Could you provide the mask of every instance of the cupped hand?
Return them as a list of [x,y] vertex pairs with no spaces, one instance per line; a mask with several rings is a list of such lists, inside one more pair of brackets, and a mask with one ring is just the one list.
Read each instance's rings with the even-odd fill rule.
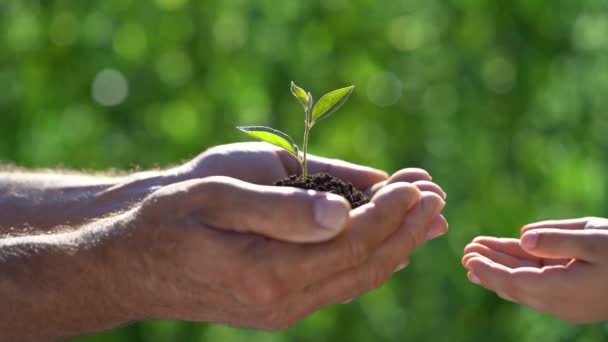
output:
[[[238,179],[246,182],[263,185],[272,185],[277,181],[290,175],[302,173],[300,165],[291,154],[281,149],[266,143],[258,142],[245,142],[216,146],[201,154],[189,162],[169,171],[177,175],[176,179],[180,181],[211,176],[224,176]],[[365,192],[371,196],[383,186],[395,182],[407,182],[414,183],[423,191],[432,191],[445,198],[445,194],[442,189],[431,181],[431,176],[425,171],[421,169],[411,168],[399,171],[389,179],[388,174],[384,171],[335,159],[325,158],[309,155],[308,167],[311,174],[318,173],[328,173],[351,183],[358,189]]]
[[[173,171],[179,175],[177,179],[184,180],[213,176],[223,176],[235,178],[246,182],[263,185],[272,185],[277,181],[290,175],[302,173],[300,165],[291,154],[279,148],[263,142],[244,142],[217,146],[210,149]],[[423,169],[415,168],[408,168],[400,170],[389,177],[385,171],[336,159],[332,159],[309,155],[308,160],[309,173],[328,173],[352,184],[371,198],[376,193],[385,186],[399,182],[405,182],[413,184],[421,191],[434,192],[445,200],[447,196],[441,187],[433,182],[430,174]],[[438,215],[433,221],[429,231],[428,240],[433,239],[445,234],[448,228],[448,223],[442,215]]]
[[608,320],[608,303],[601,299],[602,294],[608,292],[608,220],[601,218],[580,218],[582,219],[546,221],[528,225],[523,227],[520,239],[485,237],[477,238],[465,248],[463,264],[468,270],[468,276],[471,281],[495,292],[504,299],[525,305],[541,312],[553,315],[571,323],[590,323]]
[[[134,319],[156,318],[228,323],[232,325],[274,330],[287,328],[323,307],[345,301],[382,286],[396,270],[404,266],[413,252],[427,240],[430,228],[434,224],[446,231],[447,225],[439,214],[445,203],[440,195],[401,181],[412,177],[412,173],[398,174],[389,180],[382,173],[330,163],[331,171],[352,175],[348,179],[368,186],[373,197],[370,203],[353,210],[343,198],[331,194],[254,184],[227,177],[214,176],[186,181],[164,187],[147,198],[123,230],[108,258],[115,261],[112,270],[119,279],[116,288],[125,310],[133,314]],[[237,164],[242,168],[256,169],[263,164],[270,182],[287,170],[280,158],[270,153],[254,149],[250,163],[241,164],[229,156],[223,167]],[[312,167],[321,170],[324,162],[313,162]],[[242,176],[252,182],[251,172],[243,172]],[[266,176],[261,171],[256,178],[260,183]],[[239,169],[229,168],[235,177]]]

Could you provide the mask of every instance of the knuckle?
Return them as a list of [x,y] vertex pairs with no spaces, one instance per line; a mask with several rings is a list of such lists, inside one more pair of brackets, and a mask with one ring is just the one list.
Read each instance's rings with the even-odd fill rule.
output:
[[397,183],[396,193],[398,196],[398,203],[402,204],[406,204],[406,207],[409,208],[415,203],[420,200],[421,196],[421,191],[416,185],[408,183]]
[[200,185],[200,189],[207,199],[215,199],[217,200],[219,196],[220,197],[225,193],[225,189],[226,183],[225,177],[217,176],[212,176],[206,178]]

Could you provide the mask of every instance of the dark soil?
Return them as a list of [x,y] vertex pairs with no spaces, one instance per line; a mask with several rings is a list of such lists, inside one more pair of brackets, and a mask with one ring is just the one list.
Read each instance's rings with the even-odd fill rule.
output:
[[294,175],[281,180],[275,183],[276,186],[286,186],[309,190],[313,190],[333,193],[341,196],[345,198],[350,202],[353,209],[365,204],[369,202],[369,198],[360,191],[355,188],[351,183],[345,182],[338,178],[332,176],[326,173],[318,173],[320,174],[309,175],[306,182],[304,182],[303,177]]

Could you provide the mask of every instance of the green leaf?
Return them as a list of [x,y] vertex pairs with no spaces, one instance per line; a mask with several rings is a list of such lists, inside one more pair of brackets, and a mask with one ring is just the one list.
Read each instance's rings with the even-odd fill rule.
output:
[[353,86],[342,88],[342,89],[335,90],[323,96],[317,103],[314,108],[312,112],[312,122],[313,124],[331,115],[339,109],[348,99],[348,98],[353,91],[355,87]]
[[303,89],[299,87],[292,81],[291,84],[291,90],[292,94],[296,97],[306,111],[307,111],[307,107],[309,102],[309,97],[306,91]]
[[239,130],[252,137],[258,140],[263,141],[282,148],[289,152],[297,158],[299,159],[299,155],[298,148],[292,138],[287,135],[287,134],[269,127],[259,126],[240,126],[242,127],[237,127]]

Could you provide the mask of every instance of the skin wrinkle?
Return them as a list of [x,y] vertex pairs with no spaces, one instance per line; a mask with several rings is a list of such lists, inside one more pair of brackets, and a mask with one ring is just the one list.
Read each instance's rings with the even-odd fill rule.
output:
[[143,199],[158,188],[170,182],[176,177],[175,172],[168,171],[162,174],[151,171],[147,171],[126,177],[114,178],[102,177],[98,183],[93,182],[96,178],[90,176],[72,175],[63,173],[38,175],[30,174],[0,173],[0,189],[10,189],[0,193],[0,206],[9,210],[13,213],[12,217],[0,217],[0,234],[17,235],[21,232],[60,231],[61,223],[66,223],[71,226],[84,224],[93,219],[103,218],[118,214],[134,207]]
[[[4,276],[0,284],[0,290],[4,293],[8,291],[18,295],[11,297],[15,300],[6,303],[8,312],[26,314],[32,318],[43,314],[49,326],[62,327],[62,336],[70,336],[79,333],[77,326],[80,320],[107,321],[104,313],[109,306],[105,293],[110,287],[111,283],[104,280],[106,276],[102,271],[105,267],[98,264],[103,261],[89,256],[112,235],[118,232],[120,227],[118,218],[108,218],[91,224],[76,232],[48,234],[7,238],[0,240],[0,257]],[[47,305],[55,302],[58,317],[49,317],[41,311]],[[56,305],[57,300],[61,298],[57,292],[66,292],[73,296],[69,304]],[[60,334],[50,328],[40,328],[40,333],[48,338]],[[89,305],[90,291],[95,291],[97,304],[84,311],[84,307]],[[78,315],[67,321],[57,321],[61,315],[69,316]],[[62,260],[72,259],[66,269]],[[43,275],[47,278],[44,282],[34,281]],[[96,291],[102,284],[109,288],[103,291]],[[0,325],[9,323],[3,316],[0,320]],[[67,277],[72,281],[66,282],[62,277]],[[22,306],[23,310],[15,311],[18,306]],[[16,315],[17,320],[27,318]],[[70,311],[62,311],[63,306]],[[39,340],[32,336],[30,340]],[[11,337],[9,330],[6,337]],[[19,340],[27,338],[23,335]],[[120,311],[116,309],[115,316]]]

